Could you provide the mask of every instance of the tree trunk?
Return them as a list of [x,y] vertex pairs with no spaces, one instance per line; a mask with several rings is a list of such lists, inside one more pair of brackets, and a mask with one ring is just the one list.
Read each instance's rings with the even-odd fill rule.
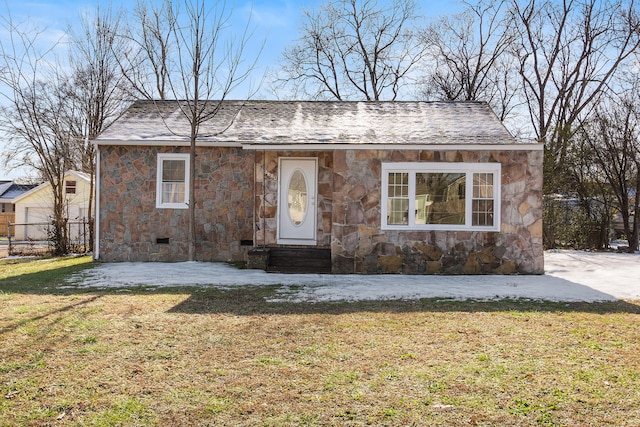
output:
[[189,172],[189,195],[188,214],[189,218],[188,231],[188,261],[196,261],[196,239],[195,216],[196,203],[195,194],[195,179],[196,169],[195,165],[196,157],[196,133],[194,132],[191,137],[190,145]]

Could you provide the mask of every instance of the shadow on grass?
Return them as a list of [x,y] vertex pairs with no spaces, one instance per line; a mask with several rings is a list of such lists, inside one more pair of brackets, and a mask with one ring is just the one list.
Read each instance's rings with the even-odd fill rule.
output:
[[[88,257],[70,257],[68,258],[61,258],[51,261],[55,267],[38,270],[36,262],[41,261],[49,261],[46,259],[27,259],[23,258],[4,260],[0,263],[0,271],[2,274],[0,281],[0,293],[23,293],[44,294],[67,295],[71,293],[77,293],[77,289],[68,289],[66,279],[73,274],[92,267],[93,264],[89,261],[82,260],[82,258],[89,259]],[[25,266],[34,271],[24,272],[16,274],[16,272],[25,271]],[[83,293],[88,293],[93,290],[88,289]],[[50,263],[47,267],[51,267]]]
[[245,315],[268,314],[333,314],[337,315],[361,312],[391,312],[396,313],[419,312],[501,312],[505,311],[540,312],[582,312],[598,314],[623,313],[640,314],[640,305],[624,301],[615,301],[594,303],[578,302],[555,302],[520,299],[502,299],[493,301],[458,300],[438,298],[413,300],[375,300],[351,302],[267,302],[266,300],[275,295],[278,286],[269,286],[265,287],[249,287],[224,291],[194,292],[186,299],[168,311],[175,313],[200,314],[222,314]]
[[11,325],[1,328],[0,329],[0,336],[4,335],[4,334],[15,330],[21,327],[57,314],[60,314],[90,303],[100,298],[102,295],[94,295],[90,297],[74,304],[70,304],[65,306],[34,317],[23,319]]

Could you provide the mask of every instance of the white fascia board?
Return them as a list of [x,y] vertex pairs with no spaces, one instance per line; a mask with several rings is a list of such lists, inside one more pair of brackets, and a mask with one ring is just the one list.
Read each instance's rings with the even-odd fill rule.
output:
[[[315,151],[338,150],[453,150],[491,151],[498,150],[523,151],[541,151],[545,148],[543,143],[487,144],[373,144],[323,143],[277,144],[271,144],[229,141],[206,141],[198,140],[197,147],[241,147],[247,150],[292,151]],[[183,140],[95,140],[99,146],[115,145],[120,146],[179,146],[186,147],[190,146],[189,141]]]
[[68,170],[63,178],[64,179],[67,175],[71,175],[78,179],[87,183],[90,183],[90,176],[87,174],[83,173],[73,170]]
[[514,151],[543,151],[544,145],[539,143],[531,144],[432,144],[428,145],[424,144],[335,144],[327,143],[325,144],[242,144],[242,147],[247,150],[289,151],[316,151],[339,150],[443,150],[447,151],[454,150],[493,151],[503,150]]
[[[95,140],[98,146],[161,146],[168,147],[166,146],[177,147],[189,147],[191,143],[187,140]],[[197,147],[241,147],[242,143],[231,141],[205,141],[199,140],[195,143]]]

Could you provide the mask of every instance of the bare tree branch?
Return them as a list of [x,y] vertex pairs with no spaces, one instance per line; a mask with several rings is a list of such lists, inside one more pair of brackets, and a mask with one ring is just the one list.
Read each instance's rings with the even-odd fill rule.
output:
[[[96,152],[93,140],[124,112],[131,101],[132,90],[130,80],[119,65],[119,53],[126,50],[126,41],[118,36],[122,30],[125,14],[121,11],[113,11],[110,7],[102,8],[98,5],[94,12],[83,15],[79,22],[79,32],[75,33],[70,30],[72,41],[69,62],[72,74],[70,81],[62,88],[68,100],[67,105],[73,105],[77,114],[74,119],[79,128],[72,143],[75,156],[75,169],[81,170],[90,176],[90,198],[88,206],[88,220],[93,221],[93,193],[96,168]],[[90,242],[93,242],[93,227],[90,227]]]
[[332,99],[395,100],[400,96],[412,73],[424,55],[426,47],[418,38],[412,24],[417,19],[415,3],[411,0],[394,0],[387,8],[379,7],[375,0],[338,0],[324,4],[319,12],[306,11],[300,39],[283,53],[283,63],[276,87],[280,90],[289,90],[316,99]]
[[633,252],[638,249],[640,229],[640,200],[637,196],[640,191],[640,114],[638,108],[640,101],[638,90],[640,86],[637,76],[634,84],[621,95],[612,95],[599,105],[590,120],[582,123],[575,138],[585,143],[591,153],[589,169],[590,173],[584,181],[589,184],[599,183],[615,196],[617,210],[622,220],[624,231],[629,243],[629,251]]
[[640,47],[640,23],[634,1],[623,1],[603,2],[596,0],[567,0],[560,2],[531,0],[527,5],[513,0],[511,12],[519,32],[519,38],[512,51],[519,63],[519,72],[523,86],[523,94],[536,138],[545,144],[545,186],[548,191],[558,191],[558,185],[563,184],[562,172],[566,166],[566,159],[569,142],[580,120],[589,116],[621,67]]
[[516,96],[518,92],[513,64],[508,53],[514,43],[515,37],[509,17],[505,12],[508,6],[506,0],[482,0],[476,3],[466,3],[466,8],[461,14],[444,17],[429,26],[422,36],[425,44],[429,46],[427,57],[430,61],[426,78],[421,85],[420,91],[423,97],[430,99],[458,101],[485,101],[489,103],[501,120],[505,120],[518,106]]
[[64,254],[67,250],[67,234],[63,191],[65,171],[72,166],[72,153],[70,141],[74,138],[78,129],[73,119],[75,110],[67,105],[64,93],[60,90],[66,82],[66,77],[62,72],[62,67],[56,62],[53,51],[60,43],[40,49],[43,31],[36,28],[16,24],[10,15],[2,18],[0,25],[9,35],[9,43],[0,40],[0,94],[5,101],[0,113],[0,127],[9,137],[8,150],[15,153],[10,159],[14,164],[31,166],[51,185],[53,200],[53,217],[52,222],[54,233],[55,253]]
[[[156,82],[162,80],[166,93],[176,99],[182,99],[176,103],[182,115],[189,124],[189,134],[180,136],[188,137],[190,142],[189,229],[189,260],[196,260],[195,193],[196,166],[195,161],[197,140],[205,136],[200,129],[201,124],[214,118],[230,94],[247,81],[255,68],[260,52],[247,61],[247,52],[253,33],[250,19],[240,32],[231,28],[232,11],[224,1],[217,1],[212,5],[202,0],[184,0],[179,7],[173,2],[164,3],[162,13],[153,13],[154,20],[139,20],[138,24],[143,27],[139,32],[155,39],[154,43],[139,43],[144,64],[163,79],[156,78]],[[160,56],[144,51],[158,45],[164,46],[168,49]],[[223,132],[230,126],[235,115],[232,115],[231,121],[221,126],[217,132]],[[169,37],[165,37],[160,28],[170,29]],[[247,98],[251,97],[258,88],[250,89]],[[169,130],[179,136],[179,132],[166,124]],[[161,42],[157,34],[163,34]]]

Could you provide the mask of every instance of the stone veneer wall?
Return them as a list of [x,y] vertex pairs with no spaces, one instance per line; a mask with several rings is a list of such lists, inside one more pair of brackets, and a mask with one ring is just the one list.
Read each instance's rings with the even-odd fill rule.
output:
[[[490,273],[513,273],[540,274],[544,272],[542,237],[542,151],[460,151],[407,150],[397,151],[375,150],[336,150],[325,152],[283,152],[269,151],[256,153],[256,246],[277,246],[278,158],[283,157],[317,157],[319,165],[318,180],[318,247],[331,247],[333,273],[477,274]],[[502,162],[501,193],[501,232],[446,231],[381,231],[381,162],[419,162]]]
[[[189,153],[188,147],[101,146],[100,151],[100,200],[99,259],[105,261],[185,261],[188,255],[188,209],[156,209],[156,174],[158,153]],[[250,245],[244,246],[240,242],[253,240],[253,207],[250,202],[254,197],[254,153],[237,148],[198,148],[196,155],[196,258],[201,261],[224,261],[245,260]],[[169,244],[158,244],[157,239],[169,239]]]
[[331,244],[333,198],[333,152],[298,152],[258,151],[256,155],[255,171],[256,183],[256,229],[255,242],[256,246],[276,246],[277,240],[277,222],[278,172],[279,158],[284,157],[314,158],[318,158],[317,231],[317,243],[316,247],[329,248]]
[[[479,274],[486,273],[515,273],[540,274],[544,272],[542,237],[542,151],[522,151],[344,150],[309,152],[244,151],[240,148],[199,148],[197,152],[196,203],[197,260],[206,261],[245,260],[249,246],[241,246],[241,240],[254,241],[255,246],[276,246],[277,228],[278,157],[310,157],[318,159],[317,246],[331,248],[333,273]],[[446,231],[381,231],[381,162],[415,162],[502,162],[501,232]],[[187,259],[187,235],[188,209],[159,209],[155,208],[157,154],[163,152],[188,152],[188,148],[124,146],[102,146],[101,150],[100,209],[100,261],[182,261]],[[169,238],[169,244],[156,244],[157,238]]]
[[[333,165],[332,264],[333,273],[477,274],[490,273],[507,273],[540,274],[544,273],[542,233],[542,151],[432,151],[389,151],[335,150],[333,160]],[[501,187],[501,232],[445,231],[381,231],[380,199],[381,195],[381,162],[415,162],[500,162],[502,166]]]

